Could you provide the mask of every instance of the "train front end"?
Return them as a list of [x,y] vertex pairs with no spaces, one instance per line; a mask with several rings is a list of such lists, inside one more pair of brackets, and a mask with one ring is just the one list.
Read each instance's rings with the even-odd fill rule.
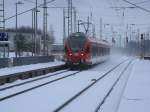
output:
[[84,65],[88,64],[86,62],[87,58],[88,60],[90,56],[89,55],[89,48],[88,41],[85,34],[80,32],[76,32],[78,33],[74,33],[68,37],[65,43],[65,54],[66,64],[70,66],[73,65]]

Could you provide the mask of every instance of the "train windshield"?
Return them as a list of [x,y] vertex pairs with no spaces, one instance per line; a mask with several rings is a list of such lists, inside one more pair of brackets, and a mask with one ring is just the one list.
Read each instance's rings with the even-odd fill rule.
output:
[[73,52],[77,52],[83,48],[86,40],[86,36],[82,33],[74,33],[76,34],[72,34],[68,39],[69,45],[71,49]]

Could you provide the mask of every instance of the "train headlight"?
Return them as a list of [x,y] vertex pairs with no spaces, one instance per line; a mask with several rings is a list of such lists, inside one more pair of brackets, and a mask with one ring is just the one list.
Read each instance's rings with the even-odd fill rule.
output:
[[72,53],[69,53],[69,56],[72,56]]
[[82,56],[85,54],[81,53],[81,57]]

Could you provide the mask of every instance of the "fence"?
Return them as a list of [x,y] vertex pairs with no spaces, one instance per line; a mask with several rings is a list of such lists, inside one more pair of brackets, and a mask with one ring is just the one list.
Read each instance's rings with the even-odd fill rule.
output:
[[0,58],[0,68],[8,67],[9,65],[9,58]]
[[34,57],[24,57],[10,58],[12,59],[8,58],[1,58],[0,61],[0,68],[2,68],[10,66],[16,66],[27,65],[31,64],[44,63],[54,61],[54,56],[38,56]]

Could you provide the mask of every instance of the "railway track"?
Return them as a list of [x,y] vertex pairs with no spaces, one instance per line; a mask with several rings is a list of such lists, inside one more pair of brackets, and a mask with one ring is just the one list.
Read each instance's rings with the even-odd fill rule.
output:
[[119,76],[113,84],[109,90],[103,98],[96,108],[94,112],[99,112],[102,106],[105,102],[106,100],[109,96],[113,90],[114,88],[117,84],[123,75],[124,73],[132,62],[134,60],[131,60],[126,66],[123,70],[119,75]]
[[24,85],[30,83],[44,79],[58,75],[62,73],[68,72],[69,70],[70,69],[66,70],[56,73],[45,76],[38,78],[30,80],[20,83],[9,86],[1,88],[0,87],[0,91],[2,91],[13,88],[15,87]]
[[[57,108],[53,111],[55,112],[59,112],[60,111],[67,106],[76,99],[89,89],[99,82],[101,80],[104,78],[110,73],[115,70],[121,65],[129,60],[128,58],[127,60],[125,60],[120,63],[109,70],[97,79],[93,80],[93,82],[88,85],[84,88],[69,99]],[[123,73],[128,67],[130,65],[131,61],[130,61],[123,71],[122,71],[120,75],[112,86],[108,93],[106,95],[103,99],[99,104],[95,110],[95,112],[99,112],[98,111],[109,95],[113,89],[114,87],[117,83],[121,77]]]
[[[83,71],[76,71],[76,72],[68,74],[69,75],[65,75],[61,77],[54,79],[50,81],[47,81],[43,83],[36,85],[36,86],[25,89],[12,94],[10,94],[0,98],[0,102],[14,97],[25,93],[30,91],[41,87],[47,85],[58,81],[64,79],[75,75]],[[6,90],[8,90],[19,86],[23,87],[22,86],[33,82],[40,81],[40,80],[48,78],[53,76],[57,76],[59,73],[59,75],[65,73],[69,72],[69,70],[67,70],[57,73],[55,73],[52,75],[42,77],[28,81],[21,83],[10,86],[3,88],[0,89],[1,92],[2,90],[2,92]],[[58,112],[56,111],[61,110],[65,105],[70,104],[68,103],[72,101],[81,94],[93,85],[99,80],[106,76],[108,73],[112,71],[112,69],[114,69],[121,65],[123,63],[127,61],[128,60],[124,60],[124,61],[120,63],[116,66],[111,69],[101,77],[93,82],[92,85],[90,85],[83,90],[79,93],[77,93],[79,94],[73,97],[75,98],[72,98],[72,100],[68,100],[70,101],[66,104],[65,102],[64,106],[62,106],[54,112]]]
[[59,66],[54,66],[50,67],[42,68],[30,70],[17,72],[18,73],[14,72],[13,72],[9,74],[2,73],[4,74],[0,76],[0,86],[3,85],[7,83],[11,83],[16,81],[17,80],[21,79],[22,80],[30,78],[37,77],[50,73],[55,72],[61,70],[67,69],[68,68],[64,65],[57,65]]
[[[30,91],[38,88],[44,86],[58,81],[64,79],[75,75],[76,74],[82,72],[80,71],[76,71],[76,72],[68,74],[69,75],[65,75],[63,76],[50,81],[45,82],[43,83],[30,88],[28,88],[24,90],[11,94],[0,98],[0,102],[8,99],[19,95],[22,94],[23,94]],[[15,85],[0,89],[2,90],[0,91],[4,91],[4,90],[19,86],[33,82],[46,78],[50,77],[52,76],[47,76],[45,77],[40,78],[30,81],[29,81]],[[54,74],[53,76],[55,76],[59,74],[59,75],[66,72],[66,73],[70,71],[69,70],[64,72]]]

